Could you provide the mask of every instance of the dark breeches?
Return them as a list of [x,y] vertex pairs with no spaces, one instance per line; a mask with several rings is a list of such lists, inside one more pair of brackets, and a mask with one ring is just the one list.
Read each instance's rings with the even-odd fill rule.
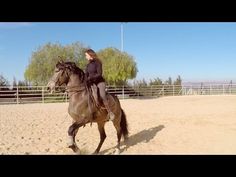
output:
[[106,100],[107,100],[106,91],[105,92],[106,87],[105,82],[101,82],[97,84],[98,90],[99,88],[99,93],[103,101]]

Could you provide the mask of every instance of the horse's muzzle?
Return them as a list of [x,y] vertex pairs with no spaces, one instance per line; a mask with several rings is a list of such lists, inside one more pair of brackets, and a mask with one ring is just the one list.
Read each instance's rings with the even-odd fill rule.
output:
[[46,88],[48,92],[49,91],[51,95],[55,90],[55,83],[51,81],[47,84]]

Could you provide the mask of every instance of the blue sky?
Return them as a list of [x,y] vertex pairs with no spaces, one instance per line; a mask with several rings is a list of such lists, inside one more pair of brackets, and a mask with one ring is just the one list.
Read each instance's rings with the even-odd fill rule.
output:
[[[146,22],[130,22],[123,24],[124,33],[124,50],[135,58],[139,71],[136,79],[150,79],[159,77],[165,81],[169,76],[175,79],[179,74],[184,81],[228,81],[232,80],[236,83],[236,23],[217,23],[177,22],[173,23],[167,22],[154,22],[150,23]],[[96,51],[109,47],[121,48],[121,23],[115,22],[109,22],[105,23],[99,22],[77,22],[71,23],[67,22],[27,23],[0,23],[0,73],[12,83],[14,75],[17,80],[24,80],[24,72],[29,62],[31,55],[38,47],[50,42],[64,45],[79,41],[80,42],[91,47]]]

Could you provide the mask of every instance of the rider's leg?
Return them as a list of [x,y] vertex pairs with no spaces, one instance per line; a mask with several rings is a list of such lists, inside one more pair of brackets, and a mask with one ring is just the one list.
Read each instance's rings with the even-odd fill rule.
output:
[[108,113],[109,120],[114,120],[115,116],[113,112],[112,112],[110,107],[108,103],[108,101],[105,90],[106,85],[105,87],[105,82],[101,82],[99,83],[98,83],[97,87],[99,88],[99,92],[102,99],[105,107]]

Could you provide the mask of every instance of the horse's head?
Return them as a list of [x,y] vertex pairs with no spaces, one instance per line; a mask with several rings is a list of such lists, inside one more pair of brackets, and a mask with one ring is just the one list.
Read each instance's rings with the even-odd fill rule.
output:
[[74,68],[77,68],[75,63],[73,62],[61,62],[59,61],[56,65],[53,76],[52,76],[47,85],[47,87],[51,93],[56,90],[55,89],[55,88],[64,84],[67,84],[69,80],[70,76],[70,73],[73,72]]

